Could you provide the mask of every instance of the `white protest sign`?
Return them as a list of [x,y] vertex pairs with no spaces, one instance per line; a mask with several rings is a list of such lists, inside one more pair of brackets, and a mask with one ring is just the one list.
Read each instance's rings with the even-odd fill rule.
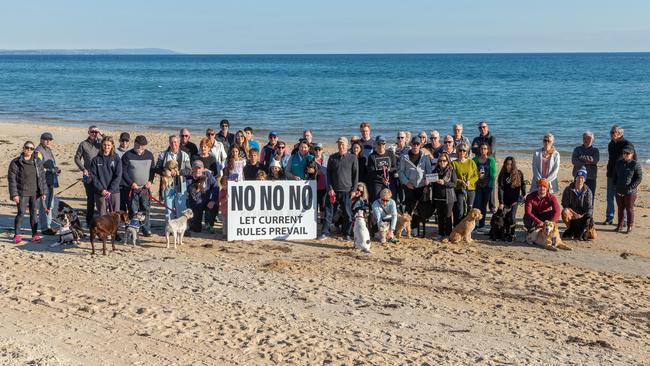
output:
[[250,181],[228,182],[228,205],[227,222],[228,240],[268,240],[315,239],[317,235],[316,186],[316,180],[304,181]]

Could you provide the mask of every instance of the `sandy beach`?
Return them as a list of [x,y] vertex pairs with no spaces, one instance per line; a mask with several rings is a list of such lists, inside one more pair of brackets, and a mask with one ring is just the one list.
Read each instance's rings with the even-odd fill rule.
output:
[[[42,243],[11,243],[15,205],[9,201],[6,176],[9,162],[18,155],[25,140],[37,141],[45,130],[54,134],[56,159],[62,170],[60,192],[81,177],[72,159],[79,142],[87,137],[85,128],[12,122],[0,124],[0,266],[6,268],[0,276],[0,365],[155,365],[360,364],[597,365],[647,365],[650,358],[650,190],[648,165],[644,167],[645,179],[638,192],[636,230],[630,235],[614,233],[614,226],[598,226],[599,236],[595,242],[567,241],[573,251],[551,252],[524,244],[521,231],[517,243],[492,242],[482,235],[472,244],[444,244],[432,240],[434,224],[429,224],[427,238],[403,240],[397,245],[374,245],[372,255],[364,255],[342,240],[225,242],[218,235],[196,234],[177,250],[166,249],[161,225],[162,211],[157,205],[154,211],[154,235],[137,247],[118,245],[118,251],[92,257],[87,239],[79,247],[49,248],[57,237],[45,237]],[[603,221],[605,205],[605,160],[600,166],[595,212],[597,223]],[[58,197],[78,209],[85,204],[82,184],[77,184]],[[146,132],[154,156],[165,148],[169,131]],[[562,189],[572,180],[568,156],[564,156],[559,183]],[[530,158],[517,163],[529,180],[531,175]],[[105,131],[116,138],[120,131]]]

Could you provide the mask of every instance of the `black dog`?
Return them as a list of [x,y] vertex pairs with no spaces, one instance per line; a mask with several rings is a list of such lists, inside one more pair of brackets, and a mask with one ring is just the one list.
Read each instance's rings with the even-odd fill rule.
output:
[[587,215],[583,215],[582,217],[577,219],[571,220],[568,229],[563,232],[562,238],[573,239],[585,240],[589,240],[588,233],[589,225],[593,225],[593,221],[591,217]]
[[416,206],[411,214],[412,218],[411,225],[412,228],[417,228],[418,232],[418,236],[424,239],[426,231],[426,224],[429,219],[434,215],[435,211],[435,206],[434,202],[432,198],[432,190],[431,186],[426,186],[424,190],[422,199],[416,203]]
[[504,215],[504,211],[502,209],[498,209],[492,216],[490,221],[490,225],[489,238],[494,241],[501,240],[505,241],[509,235],[509,226],[506,226],[506,215]]
[[57,220],[61,223],[65,223],[70,225],[70,229],[74,232],[75,237],[79,240],[79,238],[85,238],[85,234],[83,230],[80,222],[79,217],[75,209],[74,209],[69,205],[62,201],[59,201],[58,207]]

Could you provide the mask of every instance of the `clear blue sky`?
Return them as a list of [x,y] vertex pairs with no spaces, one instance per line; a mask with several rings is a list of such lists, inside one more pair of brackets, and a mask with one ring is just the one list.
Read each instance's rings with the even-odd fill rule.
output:
[[67,48],[134,48],[157,47],[192,53],[346,53],[399,52],[509,52],[580,51],[650,51],[650,0],[539,1],[513,0],[474,1],[376,0],[328,0],[256,0],[206,1],[194,0],[121,0],[97,1],[88,0],[30,1],[6,0],[0,6],[0,49]]

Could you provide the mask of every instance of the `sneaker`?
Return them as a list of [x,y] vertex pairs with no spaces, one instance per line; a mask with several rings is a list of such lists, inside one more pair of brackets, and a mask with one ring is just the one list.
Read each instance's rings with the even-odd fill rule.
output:
[[603,225],[613,225],[613,219],[607,219],[609,220],[605,220],[602,224]]
[[398,241],[397,239],[393,237],[394,238],[392,238],[389,240],[387,241],[392,244],[396,244],[399,243],[399,239]]
[[617,226],[614,231],[617,232],[623,232],[623,226],[621,225],[619,226]]
[[152,235],[153,234],[149,231],[144,231],[142,235],[144,237],[151,237]]
[[631,226],[628,226],[626,232],[626,234],[628,234],[632,233],[633,230]]
[[57,235],[57,230],[53,230],[52,228],[45,229],[47,230],[42,231],[42,234],[46,236],[52,236]]
[[42,237],[38,234],[36,234],[32,236],[32,242],[40,242],[42,239]]
[[14,240],[15,245],[16,244],[21,244],[23,242],[22,237],[21,235],[15,235],[13,240]]
[[318,236],[317,240],[321,240],[321,241],[326,239],[329,238],[329,235],[324,234],[320,234],[322,235]]
[[344,239],[346,241],[352,241],[352,237],[350,235],[346,235]]

